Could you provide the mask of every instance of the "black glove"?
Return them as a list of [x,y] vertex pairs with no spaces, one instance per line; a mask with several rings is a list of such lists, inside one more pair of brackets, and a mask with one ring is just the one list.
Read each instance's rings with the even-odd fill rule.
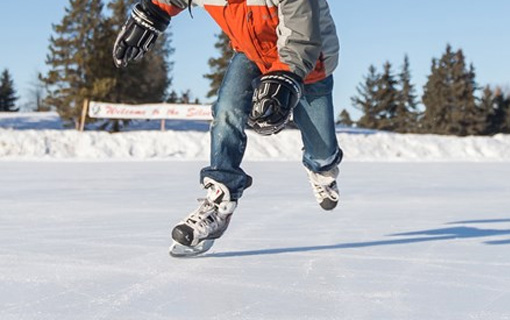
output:
[[293,73],[285,71],[276,71],[265,74],[256,80],[252,103],[252,110],[248,119],[248,125],[252,127],[258,134],[267,135],[275,134],[283,130],[290,118],[293,110],[297,105],[302,95],[303,88],[302,79]]
[[170,16],[159,8],[149,0],[143,0],[135,5],[128,19],[122,28],[116,40],[113,51],[113,59],[115,64],[118,68],[127,66],[130,61],[138,61],[153,47],[158,36],[163,33],[170,23]]

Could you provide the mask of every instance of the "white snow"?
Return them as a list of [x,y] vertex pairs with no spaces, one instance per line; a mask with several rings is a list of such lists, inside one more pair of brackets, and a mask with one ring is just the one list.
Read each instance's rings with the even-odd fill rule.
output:
[[[200,319],[226,319],[457,320],[510,320],[510,194],[509,137],[502,135],[490,138],[399,135],[384,133],[338,135],[346,155],[339,180],[342,202],[334,212],[322,212],[316,203],[300,161],[301,145],[298,133],[288,130],[275,137],[263,138],[250,134],[247,158],[243,168],[254,177],[254,185],[245,191],[228,231],[205,256],[193,259],[172,259],[167,252],[171,227],[196,207],[196,198],[204,196],[198,185],[198,172],[207,163],[208,137],[206,131],[133,131],[117,134],[90,132],[81,133],[56,127],[38,126],[38,115],[32,116],[33,122],[20,129],[20,120],[2,115],[0,121],[0,194],[0,320],[103,319],[107,320]],[[5,128],[6,118],[12,125],[18,129]]]
[[[0,159],[104,159],[148,159],[207,160],[209,156],[209,143],[208,124],[198,122],[168,121],[166,126],[172,130],[162,132],[155,129],[161,124],[157,121],[144,122],[135,122],[127,132],[112,134],[100,131],[92,131],[78,132],[74,130],[62,130],[62,125],[55,113],[40,114],[31,113],[15,115],[8,114],[0,116]],[[345,161],[499,161],[510,162],[510,135],[497,135],[493,137],[468,137],[462,138],[432,135],[405,135],[361,130],[339,129],[338,139],[345,153]],[[299,161],[302,155],[302,144],[299,130],[286,130],[276,136],[264,137],[248,131],[249,142],[245,160],[286,160]]]

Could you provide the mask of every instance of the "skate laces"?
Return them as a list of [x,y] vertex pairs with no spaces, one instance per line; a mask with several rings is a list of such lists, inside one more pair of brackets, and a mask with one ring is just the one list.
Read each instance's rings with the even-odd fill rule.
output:
[[229,218],[236,208],[237,201],[230,201],[230,192],[226,186],[209,178],[205,178],[203,183],[204,187],[207,191],[206,197],[197,199],[200,204],[198,208],[187,217],[183,222],[192,228],[197,232],[203,236],[207,236],[220,230],[228,224]]
[[329,185],[322,185],[316,184],[312,182],[313,189],[315,197],[320,201],[326,198],[330,198],[332,200],[337,201],[339,197],[338,194],[338,190],[336,180]]
[[219,215],[217,206],[218,205],[206,198],[197,199],[201,203],[198,209],[194,212],[186,219],[186,223],[193,226],[196,230],[203,234],[207,234],[210,230],[214,230],[216,228],[221,224],[223,219]]
[[315,197],[319,202],[326,198],[336,201],[339,199],[339,194],[336,179],[338,175],[338,168],[336,167],[331,170],[319,173],[313,172],[307,168],[306,169],[308,173],[310,183],[311,183]]

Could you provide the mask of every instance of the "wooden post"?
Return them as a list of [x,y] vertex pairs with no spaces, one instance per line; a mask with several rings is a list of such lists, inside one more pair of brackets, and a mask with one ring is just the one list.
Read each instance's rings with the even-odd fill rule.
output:
[[161,119],[161,125],[160,127],[161,131],[165,131],[166,129],[166,121],[165,119]]
[[87,99],[85,99],[83,103],[81,116],[80,121],[79,131],[82,132],[84,131],[85,121],[87,116],[89,104],[89,100]]

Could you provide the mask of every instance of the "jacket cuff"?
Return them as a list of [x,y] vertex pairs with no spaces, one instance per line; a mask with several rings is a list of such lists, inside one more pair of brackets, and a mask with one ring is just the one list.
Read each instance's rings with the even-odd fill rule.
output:
[[177,15],[185,9],[180,8],[176,6],[171,5],[162,3],[156,0],[152,0],[152,3],[167,14],[172,17]]

